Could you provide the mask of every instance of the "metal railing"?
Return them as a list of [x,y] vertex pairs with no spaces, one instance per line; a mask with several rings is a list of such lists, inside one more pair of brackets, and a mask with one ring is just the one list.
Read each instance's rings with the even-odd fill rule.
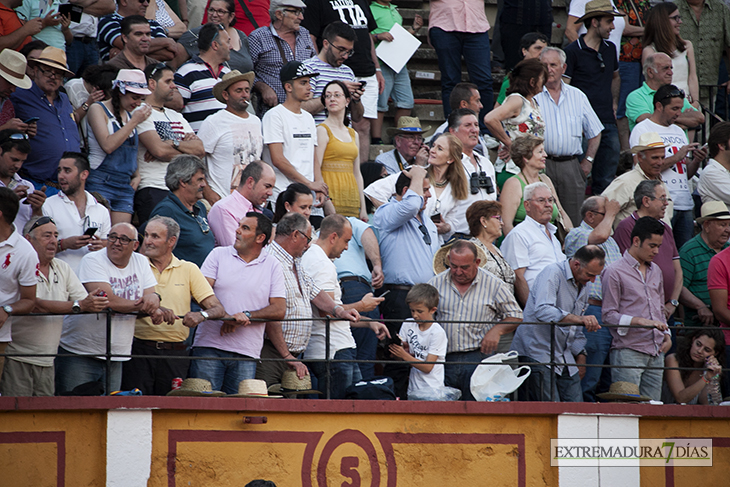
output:
[[[75,314],[71,316],[96,315],[105,314],[106,334],[106,349],[104,353],[79,354],[75,353],[63,354],[32,354],[0,353],[0,357],[84,357],[97,358],[103,355],[105,364],[105,388],[107,396],[111,391],[111,366],[114,358],[136,358],[166,360],[214,360],[268,362],[282,362],[325,363],[325,397],[330,400],[332,380],[332,365],[338,363],[397,364],[406,365],[403,360],[358,360],[330,359],[331,325],[333,321],[344,321],[329,317],[313,317],[311,321],[325,321],[325,359],[301,359],[233,357],[207,357],[159,355],[117,354],[112,353],[111,332],[113,316],[122,314],[108,309],[103,312]],[[589,368],[640,368],[646,370],[669,370],[690,371],[698,369],[691,367],[656,367],[628,365],[596,364],[568,364],[555,360],[556,336],[555,332],[558,327],[583,326],[556,322],[520,322],[519,325],[531,325],[550,326],[551,330],[550,356],[553,360],[546,362],[520,362],[519,365],[544,366],[550,367],[572,365]],[[503,323],[495,321],[450,321],[436,320],[440,324],[455,324],[460,326],[479,325],[493,325]],[[703,327],[699,326],[685,327],[681,325],[669,326],[669,329],[693,331],[704,329],[719,329],[715,326]],[[612,328],[629,328],[650,329],[655,327],[639,325],[613,325],[605,324],[601,327]],[[22,317],[66,316],[64,314],[44,313],[32,313]],[[424,364],[454,365],[454,362],[440,361],[429,362],[424,360]],[[556,375],[553,371],[550,378],[551,391],[555,390]],[[399,324],[405,320],[383,319],[374,321]],[[458,362],[458,365],[480,365],[480,362]],[[730,364],[724,364],[723,374],[730,373]],[[302,321],[303,320],[285,319],[278,322],[283,323]],[[232,317],[212,321],[235,321]],[[272,320],[254,320],[252,322],[266,323]]]

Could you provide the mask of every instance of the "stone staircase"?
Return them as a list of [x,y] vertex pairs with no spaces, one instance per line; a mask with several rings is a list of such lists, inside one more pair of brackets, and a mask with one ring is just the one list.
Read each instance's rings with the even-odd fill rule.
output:
[[[412,115],[418,117],[422,124],[435,128],[442,124],[445,119],[441,99],[441,76],[435,51],[428,43],[427,37],[428,25],[429,3],[421,0],[393,0],[403,18],[403,26],[411,25],[416,14],[420,14],[424,20],[424,26],[419,32],[417,37],[423,43],[407,64],[412,84],[412,88],[416,102]],[[558,46],[562,44],[565,23],[567,19],[566,0],[553,0],[554,21],[553,32],[551,43]],[[389,111],[386,115],[382,135],[385,145],[373,145],[370,149],[370,160],[374,160],[380,152],[385,152],[393,149],[392,145],[388,145],[391,141],[386,132],[386,128],[394,125],[395,109],[391,102]],[[485,0],[485,7],[488,19],[493,29],[496,24],[497,6],[497,0]],[[493,83],[495,94],[499,91],[505,72],[500,69],[493,69]],[[470,81],[464,64],[462,70],[462,81]]]

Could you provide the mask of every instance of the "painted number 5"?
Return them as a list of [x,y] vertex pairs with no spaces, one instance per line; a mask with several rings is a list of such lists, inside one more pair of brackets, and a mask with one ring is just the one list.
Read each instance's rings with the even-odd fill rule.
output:
[[341,461],[341,467],[340,471],[342,475],[350,480],[352,482],[343,482],[340,487],[361,487],[361,479],[358,471],[357,470],[359,463],[358,457],[343,457]]

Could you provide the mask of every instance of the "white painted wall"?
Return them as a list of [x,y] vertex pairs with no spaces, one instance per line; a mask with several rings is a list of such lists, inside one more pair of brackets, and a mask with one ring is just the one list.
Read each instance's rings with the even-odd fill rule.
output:
[[107,442],[106,487],[146,487],[150,476],[152,443],[152,410],[110,410],[107,414]]

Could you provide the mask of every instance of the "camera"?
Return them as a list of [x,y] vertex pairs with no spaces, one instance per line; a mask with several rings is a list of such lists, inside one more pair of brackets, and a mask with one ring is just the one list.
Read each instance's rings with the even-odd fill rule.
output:
[[471,174],[470,181],[470,190],[471,194],[477,194],[480,188],[484,189],[488,193],[494,192],[494,187],[491,178],[487,176],[484,171],[480,171],[478,174],[475,172]]

